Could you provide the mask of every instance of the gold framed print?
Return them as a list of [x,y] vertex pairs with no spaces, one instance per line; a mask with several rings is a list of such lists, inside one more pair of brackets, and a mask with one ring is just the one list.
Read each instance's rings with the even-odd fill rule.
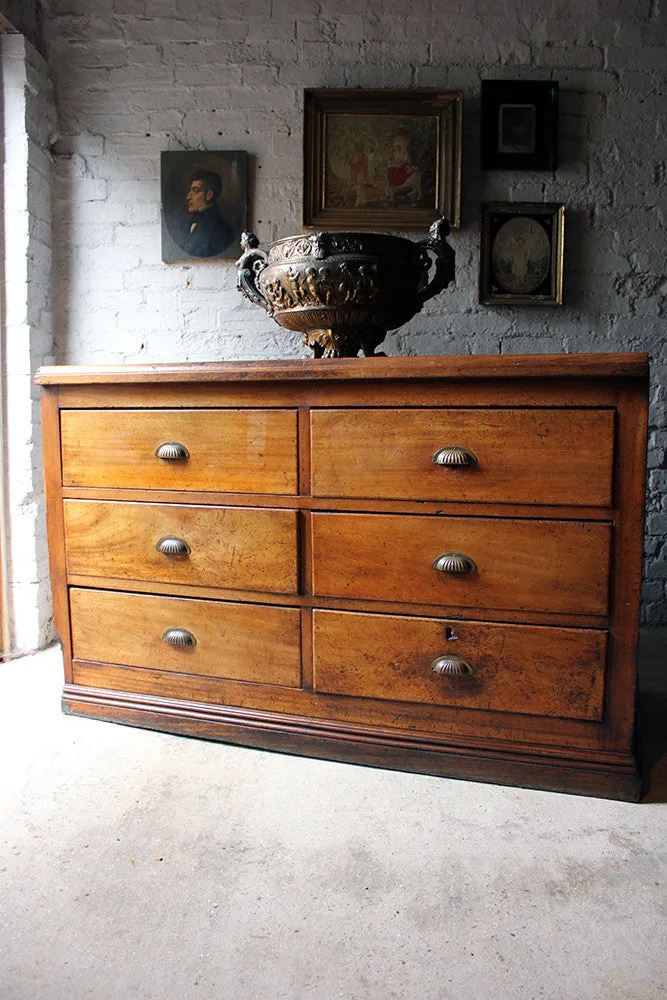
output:
[[484,304],[533,305],[563,305],[564,205],[555,203],[496,203],[482,204],[479,299]]
[[460,225],[460,199],[462,96],[460,92],[339,89],[335,90],[306,90],[304,97],[304,227],[363,230],[383,228],[406,231],[426,228],[439,217],[445,216],[453,229]]

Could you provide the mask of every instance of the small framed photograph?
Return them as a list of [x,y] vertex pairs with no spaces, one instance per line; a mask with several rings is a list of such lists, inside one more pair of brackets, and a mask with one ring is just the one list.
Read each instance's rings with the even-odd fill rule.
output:
[[369,91],[352,90],[306,90],[304,104],[304,225],[311,228],[424,230],[439,216],[446,216],[453,229],[460,225],[462,96],[460,92],[424,91]]
[[480,286],[480,302],[484,304],[533,305],[563,305],[564,206],[560,204],[524,203],[487,203],[482,206],[481,229]]
[[551,81],[523,81],[491,80],[482,82],[481,99],[481,170],[556,170],[558,165],[558,83]]
[[161,153],[161,208],[162,260],[168,262],[208,260],[237,260],[241,253],[240,235],[247,227],[247,155],[245,151],[177,151]]

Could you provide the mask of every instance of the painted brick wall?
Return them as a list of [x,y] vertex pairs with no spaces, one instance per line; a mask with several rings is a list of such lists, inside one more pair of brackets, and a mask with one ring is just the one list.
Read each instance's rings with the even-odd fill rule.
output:
[[3,35],[0,43],[4,138],[3,195],[4,402],[6,442],[5,446],[7,575],[9,586],[9,655],[17,655],[37,649],[53,639],[46,540],[39,399],[31,378],[39,365],[53,360],[51,297],[51,182],[52,166],[48,150],[55,133],[55,115],[51,85],[45,61],[21,34]]
[[[463,222],[452,241],[457,251],[457,287],[432,301],[410,324],[388,337],[388,353],[413,354],[551,352],[648,350],[653,360],[645,621],[666,623],[667,349],[665,345],[665,184],[667,149],[661,106],[665,80],[665,17],[657,0],[557,0],[445,4],[436,0],[321,0],[62,0],[50,0],[45,29],[47,53],[56,84],[60,134],[57,146],[55,313],[57,354],[62,362],[197,360],[302,356],[301,345],[236,293],[234,264],[166,265],[160,262],[159,159],[160,150],[245,148],[251,155],[251,226],[263,242],[301,230],[302,152],[302,94],[304,87],[429,87],[464,91]],[[479,204],[482,200],[561,201],[566,204],[565,308],[481,308],[477,300]],[[558,79],[561,90],[561,166],[557,173],[480,173],[478,152],[480,79],[493,78]]]

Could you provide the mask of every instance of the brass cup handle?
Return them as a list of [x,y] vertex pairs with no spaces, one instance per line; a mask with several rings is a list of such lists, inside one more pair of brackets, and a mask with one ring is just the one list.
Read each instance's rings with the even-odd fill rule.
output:
[[474,674],[474,668],[462,657],[455,655],[443,655],[436,658],[431,665],[431,670],[435,673],[441,676],[459,676]]
[[478,460],[475,454],[470,450],[464,447],[456,446],[440,448],[432,457],[432,464],[440,466],[455,469],[471,468],[477,464]]
[[162,640],[167,644],[173,647],[192,647],[196,645],[197,641],[195,637],[189,630],[182,628],[169,628],[164,631],[162,635]]
[[164,555],[171,557],[182,557],[190,554],[191,549],[188,543],[183,539],[173,536],[164,536],[158,540],[155,546],[156,551]]
[[435,570],[446,573],[457,574],[474,573],[477,569],[477,565],[470,557],[461,553],[449,552],[440,554],[434,561],[432,565]]
[[169,441],[163,443],[157,447],[154,453],[157,458],[166,461],[179,461],[189,459],[190,454],[186,446],[177,441]]

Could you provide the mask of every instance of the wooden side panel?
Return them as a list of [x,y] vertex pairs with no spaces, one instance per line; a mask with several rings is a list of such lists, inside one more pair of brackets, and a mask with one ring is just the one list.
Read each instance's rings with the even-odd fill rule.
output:
[[[312,479],[314,496],[383,498],[545,504],[607,505],[611,503],[614,436],[614,412],[610,409],[552,409],[444,408],[440,409],[325,409],[312,411]],[[444,447],[463,447],[471,451],[478,461],[468,468],[448,468],[433,464],[433,455]]]
[[619,747],[631,747],[633,743],[637,681],[637,661],[641,604],[646,472],[646,453],[648,425],[648,387],[645,382],[635,381],[620,386],[617,425],[618,453],[616,475],[616,487],[618,510],[615,533],[613,595],[614,622],[611,634],[612,656],[608,700],[614,709],[610,719],[613,737]]
[[[70,594],[74,658],[179,673],[231,679],[293,687],[299,687],[301,678],[300,649],[300,615],[298,609],[233,603],[215,602],[72,588]],[[195,646],[171,646],[163,638],[164,632],[175,628],[188,630],[196,639]]]
[[59,391],[56,387],[41,391],[42,445],[46,507],[46,521],[54,623],[56,634],[62,643],[65,678],[69,683],[72,679],[72,665],[69,614],[67,596],[65,546],[61,480],[60,429],[58,404]]
[[[298,578],[296,511],[231,507],[201,507],[186,505],[67,500],[64,505],[68,574],[109,577],[121,580],[140,580],[285,593],[297,592]],[[184,557],[164,555],[156,550],[157,541],[167,536],[185,540],[191,551]]]
[[[596,721],[602,718],[606,645],[606,633],[592,630],[494,624],[317,610],[313,612],[314,690],[323,693],[490,710]],[[463,660],[473,672],[459,676],[441,676],[434,673],[431,666],[438,657],[455,655]]]
[[[297,438],[295,410],[246,408],[223,410],[69,410],[62,413],[63,482],[65,486],[224,491],[247,493],[258,492],[287,495],[297,493]],[[162,444],[173,441],[183,444],[189,453],[188,459],[167,461],[157,458],[154,451]]]
[[[604,614],[608,606],[608,598],[611,527],[607,524],[586,522],[509,520],[487,518],[429,517],[371,514],[314,513],[312,517],[314,595],[318,595],[439,604],[464,608],[518,609],[562,613]],[[467,573],[444,573],[433,569],[433,562],[441,553],[461,553],[471,558],[477,570]]]

